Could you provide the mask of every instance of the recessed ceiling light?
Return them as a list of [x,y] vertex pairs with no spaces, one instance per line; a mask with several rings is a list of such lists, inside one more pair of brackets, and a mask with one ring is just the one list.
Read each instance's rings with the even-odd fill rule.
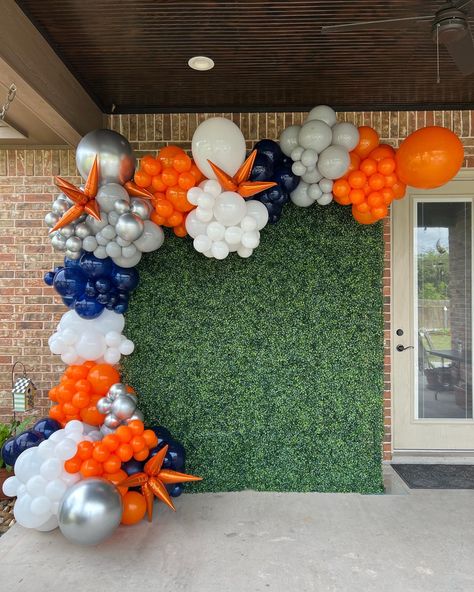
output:
[[188,65],[193,69],[200,71],[206,71],[212,69],[215,65],[213,60],[211,58],[204,56],[194,56],[188,60]]

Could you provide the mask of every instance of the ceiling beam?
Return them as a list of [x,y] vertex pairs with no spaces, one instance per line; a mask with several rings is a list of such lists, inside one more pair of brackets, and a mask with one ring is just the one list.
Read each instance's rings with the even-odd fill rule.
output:
[[[103,126],[103,113],[31,22],[13,0],[0,0],[0,79],[7,87],[13,82],[17,88],[16,101],[20,102],[30,110],[67,143],[73,146],[77,145],[82,136],[93,129]],[[0,97],[1,104],[4,97]]]

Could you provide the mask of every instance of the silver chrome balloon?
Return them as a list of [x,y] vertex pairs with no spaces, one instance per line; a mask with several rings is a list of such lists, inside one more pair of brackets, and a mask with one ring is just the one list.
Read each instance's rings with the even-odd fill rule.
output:
[[99,184],[102,185],[108,183],[118,183],[122,185],[132,178],[135,168],[135,156],[128,140],[120,134],[111,130],[103,129],[99,129],[86,134],[78,144],[76,152],[76,163],[81,176],[86,179],[96,156],[98,157],[99,167]]
[[61,233],[66,239],[72,237],[74,234],[74,226],[71,224],[67,224],[69,225],[64,226],[60,229],[61,231]]
[[124,420],[128,419],[132,416],[135,411],[137,405],[135,400],[127,395],[121,395],[114,400],[111,407],[111,412],[114,416],[120,420]]
[[108,428],[114,430],[122,424],[121,420],[116,417],[116,416],[109,413],[110,414],[107,414],[104,420],[104,425]]
[[134,413],[128,420],[129,422],[135,420],[139,420],[143,422],[144,420],[144,415],[141,410],[137,409],[136,409]]
[[121,496],[117,488],[105,479],[90,478],[76,483],[66,491],[60,503],[58,517],[59,527],[62,533],[70,542],[85,545],[95,545],[110,537],[120,524],[123,509]]
[[115,228],[118,236],[124,239],[129,241],[133,241],[139,238],[142,234],[144,230],[144,224],[143,220],[134,214],[130,213],[126,213],[120,216]]
[[71,236],[66,242],[66,250],[73,252],[80,252],[82,249],[82,241],[79,237],[75,236]]
[[57,215],[62,216],[70,207],[70,200],[67,199],[64,195],[65,194],[60,194],[60,196],[53,202],[52,207],[52,212]]
[[66,247],[66,243],[67,239],[59,232],[55,232],[52,237],[51,239],[51,243],[54,249],[60,251],[64,251]]
[[149,219],[152,212],[152,208],[150,202],[140,198],[131,198],[131,212],[137,215],[143,220]]
[[83,239],[90,235],[91,233],[90,229],[88,227],[85,223],[80,223],[76,225],[75,230],[75,235],[81,239]]
[[111,407],[112,403],[107,397],[103,397],[97,402],[96,407],[98,412],[105,415],[106,414],[110,412]]
[[119,215],[124,214],[130,212],[130,204],[127,200],[123,199],[118,199],[114,204],[114,211],[118,213]]
[[96,198],[96,200],[102,212],[109,213],[114,210],[115,203],[120,200],[123,200],[129,203],[130,199],[126,190],[120,185],[116,183],[109,183],[99,188]]
[[127,394],[127,388],[125,384],[121,383],[114,383],[110,388],[107,394],[107,398],[108,398],[113,401],[116,397]]
[[68,259],[74,260],[78,260],[81,256],[82,254],[81,250],[79,251],[74,251],[66,250],[65,255]]
[[48,212],[45,217],[44,221],[47,226],[51,228],[54,227],[59,220],[61,216],[52,212]]

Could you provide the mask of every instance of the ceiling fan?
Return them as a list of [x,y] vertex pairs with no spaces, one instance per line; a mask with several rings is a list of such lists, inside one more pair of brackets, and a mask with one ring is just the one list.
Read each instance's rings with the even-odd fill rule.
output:
[[437,46],[438,66],[438,83],[439,81],[439,43],[443,44],[446,48],[457,67],[464,77],[474,73],[474,44],[467,14],[461,10],[471,4],[474,0],[457,0],[444,5],[434,14],[430,15],[369,21],[359,21],[338,25],[323,26],[320,31],[324,34],[351,32],[355,31],[389,29],[399,30],[416,27],[431,28],[432,37]]

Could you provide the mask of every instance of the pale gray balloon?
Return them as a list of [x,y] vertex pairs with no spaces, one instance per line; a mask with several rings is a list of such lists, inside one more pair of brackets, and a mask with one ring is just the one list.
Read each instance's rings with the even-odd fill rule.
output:
[[76,225],[75,230],[75,235],[80,238],[83,239],[90,235],[92,233],[91,232],[88,226],[85,223],[81,223]]
[[125,213],[120,216],[118,221],[115,227],[117,235],[125,240],[130,241],[134,241],[139,238],[142,234],[144,230],[144,224],[143,220],[134,214],[130,213]]
[[66,250],[72,252],[80,252],[82,249],[82,241],[79,237],[75,236],[71,236],[66,242]]
[[113,225],[114,227],[117,222],[119,217],[119,214],[114,210],[107,215],[109,224]]
[[52,212],[48,212],[45,217],[44,220],[45,224],[50,228],[51,228],[55,226],[59,220],[61,216]]
[[99,171],[99,184],[102,185],[108,183],[118,183],[121,185],[132,178],[135,168],[135,156],[128,140],[123,136],[115,131],[104,129],[99,129],[86,134],[79,143],[76,150],[76,163],[81,176],[86,179],[96,156],[98,157]]
[[304,152],[304,148],[298,145],[292,151],[290,156],[293,161],[299,161],[301,158]]
[[93,252],[98,246],[98,244],[94,236],[88,236],[83,239],[83,249],[89,252]]
[[52,207],[52,212],[57,215],[62,216],[68,210],[70,206],[70,202],[65,197],[61,197],[65,194],[62,194],[53,202]]
[[321,188],[322,193],[330,193],[332,190],[333,185],[333,181],[327,178],[324,178],[320,180],[319,184],[320,190]]
[[312,149],[307,149],[302,153],[301,160],[302,164],[306,167],[314,167],[318,160],[318,155],[316,151]]
[[61,233],[66,239],[69,238],[74,235],[74,228],[73,224],[69,224],[67,225],[62,227],[61,229]]
[[301,176],[305,174],[307,170],[307,168],[301,161],[297,161],[292,164],[292,173],[298,176]]
[[51,239],[51,243],[54,249],[60,251],[64,251],[66,247],[66,243],[67,239],[59,232],[55,232],[52,237]]
[[96,257],[100,259],[104,259],[107,258],[107,254],[105,246],[99,245],[94,251],[95,258]]
[[134,256],[137,251],[137,247],[133,243],[130,245],[122,248],[121,255],[126,258],[129,258]]
[[304,124],[301,129],[298,137],[299,145],[306,149],[314,149],[318,154],[331,145],[332,139],[332,132],[330,127],[325,122],[318,120],[311,120]]
[[336,123],[332,129],[333,135],[333,144],[341,146],[345,148],[349,151],[351,151],[358,145],[359,139],[359,132],[357,128],[354,124],[346,122]]
[[108,218],[106,212],[101,212],[100,217],[102,219],[98,220],[89,215],[86,222],[92,233],[92,234],[96,234],[98,232],[103,228],[108,225]]
[[120,524],[123,509],[121,496],[117,488],[111,482],[97,478],[90,478],[78,482],[67,490],[60,503],[58,515],[59,527],[62,533],[70,542],[85,545],[95,545],[101,542],[113,534]]
[[297,187],[290,195],[291,201],[296,205],[300,207],[307,207],[313,204],[314,200],[309,197],[308,192],[309,185],[303,181],[301,181]]
[[152,212],[152,207],[149,201],[136,197],[131,199],[131,212],[135,214],[141,218],[141,219],[145,220],[149,219]]
[[142,234],[134,243],[139,250],[143,252],[150,252],[159,249],[162,245],[164,241],[164,233],[161,227],[149,220],[144,220],[144,230]]
[[112,241],[107,244],[105,248],[106,248],[107,255],[112,258],[116,257],[120,257],[122,254],[122,248],[114,241]]
[[109,240],[111,240],[116,236],[116,232],[115,227],[110,224],[109,224],[101,230],[101,232],[102,236]]
[[348,170],[350,163],[350,158],[348,150],[341,146],[332,145],[327,148],[320,154],[318,162],[318,169],[325,178],[330,179],[337,179],[343,176]]
[[319,120],[325,122],[328,126],[332,127],[336,122],[336,112],[330,107],[326,105],[318,105],[312,109],[309,113],[306,121]]
[[111,409],[112,414],[120,420],[124,420],[131,417],[135,411],[137,405],[135,401],[130,397],[126,395],[121,395],[123,396],[118,397],[113,401]]
[[112,434],[115,432],[115,429],[110,428],[106,426],[103,424],[100,428],[100,433],[104,436]]
[[130,202],[127,200],[123,199],[119,199],[114,202],[114,211],[120,215],[123,214],[130,212]]
[[319,199],[318,197],[317,203],[322,206],[324,206],[328,205],[332,202],[333,198],[333,194],[331,193],[323,193],[321,197]]
[[121,256],[112,258],[115,264],[121,267],[128,268],[135,267],[139,262],[143,253],[138,249],[134,256],[128,258]]
[[320,198],[321,197],[323,192],[322,191],[320,187],[317,183],[314,183],[309,186],[308,191],[308,195],[312,200],[316,200]]
[[280,147],[282,151],[286,156],[290,156],[293,149],[298,146],[298,136],[301,126],[299,125],[293,125],[288,127],[281,133],[279,141],[280,141]]
[[320,170],[316,167],[313,169],[308,171],[302,176],[302,180],[307,183],[310,184],[316,183],[320,181],[323,177],[319,171]]
[[100,187],[97,193],[96,200],[99,205],[101,211],[108,213],[114,210],[114,206],[117,201],[122,200],[129,202],[130,200],[127,191],[120,185],[116,183],[109,183]]
[[106,247],[109,241],[109,239],[108,239],[102,235],[102,232],[98,232],[95,236],[96,240],[99,246],[100,245]]

